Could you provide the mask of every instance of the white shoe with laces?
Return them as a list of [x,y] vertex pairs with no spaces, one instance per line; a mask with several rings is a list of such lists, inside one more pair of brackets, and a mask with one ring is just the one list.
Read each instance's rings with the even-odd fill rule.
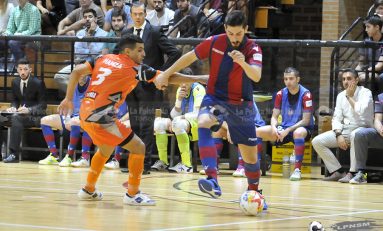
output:
[[295,169],[291,176],[290,177],[290,181],[297,181],[301,180],[301,170],[297,168],[295,168]]
[[164,162],[161,160],[157,160],[151,167],[152,171],[153,170],[159,171],[166,170],[169,168],[169,165],[168,165]]
[[236,170],[232,175],[235,177],[246,177],[245,173],[245,169],[243,168],[237,168]]
[[153,206],[155,205],[155,201],[151,199],[145,194],[144,194],[139,191],[137,194],[132,197],[130,196],[126,193],[125,194],[123,199],[123,203],[125,204],[137,206]]
[[104,166],[106,169],[110,169],[114,170],[115,169],[119,169],[120,167],[120,166],[119,162],[115,159],[113,157],[113,159],[104,165]]
[[168,172],[184,173],[192,173],[193,171],[193,167],[189,167],[185,165],[180,162],[176,165],[168,169],[170,171]]
[[72,161],[68,154],[66,154],[64,158],[60,161],[59,166],[62,167],[70,167],[72,162]]
[[103,199],[103,194],[99,192],[96,189],[93,193],[89,192],[83,188],[77,193],[79,199],[84,200],[91,200],[98,201]]
[[71,166],[74,167],[89,167],[90,165],[89,160],[86,159],[82,157],[80,159],[76,161],[71,163]]

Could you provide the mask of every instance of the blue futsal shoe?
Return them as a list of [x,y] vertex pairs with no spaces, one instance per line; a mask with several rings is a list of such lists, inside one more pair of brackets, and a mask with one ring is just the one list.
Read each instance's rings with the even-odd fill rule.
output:
[[203,192],[209,194],[211,197],[216,198],[220,197],[222,193],[221,190],[220,186],[218,184],[217,180],[213,178],[209,178],[211,179],[200,179],[198,182],[199,189]]

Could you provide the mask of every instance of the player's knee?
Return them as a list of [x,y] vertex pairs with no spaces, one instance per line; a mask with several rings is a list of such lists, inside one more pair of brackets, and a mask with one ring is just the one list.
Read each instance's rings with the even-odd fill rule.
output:
[[154,129],[155,133],[160,134],[165,134],[168,128],[168,123],[170,123],[170,119],[168,118],[156,118],[154,122]]
[[293,137],[296,138],[305,138],[307,135],[307,131],[303,128],[299,128],[295,130],[293,134]]
[[180,120],[173,121],[172,126],[172,130],[176,135],[186,133],[188,129],[188,122],[186,120],[182,119]]
[[49,120],[48,116],[44,116],[46,117],[41,118],[40,122],[42,126],[43,125],[51,125],[49,124]]
[[213,122],[208,115],[202,115],[198,117],[198,127],[201,128],[209,128],[215,124]]

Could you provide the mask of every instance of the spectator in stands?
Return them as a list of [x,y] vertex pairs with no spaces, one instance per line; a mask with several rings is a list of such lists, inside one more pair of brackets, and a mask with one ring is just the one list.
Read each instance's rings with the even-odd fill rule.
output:
[[105,18],[105,21],[103,29],[108,32],[109,32],[112,26],[112,12],[115,10],[123,11],[125,14],[125,23],[128,28],[132,27],[133,26],[133,22],[130,13],[130,8],[129,6],[124,4],[124,0],[111,0],[113,8],[107,11]]
[[356,168],[358,172],[348,183],[357,184],[367,183],[367,176],[365,172],[368,153],[368,147],[374,148],[383,149],[383,93],[379,94],[375,103],[375,108],[374,127],[368,128],[362,128],[358,130],[355,134],[354,143],[355,150]]
[[93,1],[94,0],[80,0],[80,8],[78,8],[69,13],[59,24],[58,26],[58,30],[57,34],[60,35],[69,35],[73,36],[77,33],[76,32],[83,28],[87,22],[85,18],[83,16],[83,12],[88,9],[92,9],[96,12],[97,18],[97,23],[100,28],[103,28],[104,22],[104,16],[103,12],[100,7],[96,5]]
[[[378,49],[376,49],[373,55],[373,49],[369,48],[359,49],[359,65],[355,68],[359,75],[359,80],[363,83],[366,79],[366,73],[370,74],[369,75],[369,79],[371,76],[372,68],[374,65],[374,70],[376,74],[375,76],[378,78],[378,82],[383,84],[383,45]],[[364,22],[366,29],[365,29],[369,37],[364,41],[383,42],[382,25],[383,25],[382,20],[379,16],[373,15]],[[372,57],[375,59],[373,64]]]
[[[289,179],[293,181],[301,180],[301,168],[304,154],[305,142],[310,139],[314,123],[313,120],[313,102],[312,95],[309,90],[304,87],[300,84],[300,74],[298,70],[292,67],[287,67],[284,72],[284,83],[286,87],[279,91],[276,95],[272,117],[269,125],[258,128],[256,131],[258,142],[262,142],[262,140],[276,142],[275,145],[280,145],[292,142],[294,143],[295,161],[295,169]],[[278,117],[282,116],[282,123],[278,125]]]
[[40,118],[46,114],[45,87],[44,83],[40,80],[31,76],[32,69],[29,64],[28,60],[21,58],[17,64],[17,71],[20,78],[15,78],[12,82],[12,86],[11,86],[13,97],[10,108],[7,109],[8,112],[13,113],[12,118],[12,124],[10,130],[10,145],[9,147],[10,153],[4,161],[6,163],[15,163],[19,162],[19,158],[20,144],[24,128],[35,127],[40,127]]
[[[79,1],[81,0],[65,0],[65,6],[67,15],[68,15],[80,6]],[[103,12],[106,12],[106,0],[94,0],[94,3],[99,6],[105,7],[105,11]]]
[[[177,90],[175,106],[172,109],[170,114],[171,118],[163,118],[159,117],[154,120],[154,129],[156,136],[156,142],[159,156],[159,160],[150,168],[158,171],[161,170],[168,170],[172,172],[183,173],[193,173],[193,168],[191,162],[190,141],[198,141],[198,128],[197,117],[202,100],[206,93],[205,89],[199,82],[187,85],[183,84]],[[169,168],[167,155],[168,147],[168,139],[167,132],[174,132],[177,140],[178,146],[181,156],[181,162],[172,167]]]
[[375,0],[374,5],[376,15],[377,13],[383,20],[383,0]]
[[[151,155],[156,154],[155,143],[153,133],[153,129],[154,113],[155,109],[160,107],[164,104],[162,92],[157,90],[154,84],[140,82],[134,90],[128,95],[127,100],[129,107],[130,119],[132,126],[132,130],[140,137],[146,145],[145,168],[145,173],[149,172],[151,165]],[[153,26],[145,20],[146,12],[144,4],[140,3],[133,3],[131,10],[131,14],[135,27],[128,29],[128,33],[132,33],[142,38],[144,42],[146,56],[142,62],[158,70],[164,70],[172,65],[181,55],[181,54],[174,44],[171,43],[165,35],[161,32],[161,28]],[[165,63],[165,54],[167,58]]]
[[[352,178],[357,169],[356,162],[354,141],[355,133],[362,127],[372,127],[373,119],[373,105],[372,94],[370,90],[358,85],[359,79],[357,72],[352,69],[345,69],[342,74],[342,79],[343,87],[345,90],[339,93],[336,100],[336,105],[333,116],[332,123],[332,130],[321,134],[315,137],[312,141],[313,147],[324,162],[330,174],[330,176],[324,178],[325,181],[337,181],[345,183],[349,182]],[[330,148],[339,148],[343,150],[346,150],[350,148],[350,169],[348,174],[342,173],[342,167]]]
[[[75,153],[78,141],[81,135],[81,131],[79,117],[79,111],[81,103],[86,91],[90,81],[90,77],[88,76],[81,77],[77,86],[73,97],[74,107],[71,117],[66,118],[58,114],[54,114],[46,116],[41,119],[41,128],[46,142],[51,153],[44,159],[39,161],[39,165],[57,165],[57,164],[61,167],[67,167],[71,166],[76,167],[89,167],[90,159],[90,155],[89,151],[92,144],[92,140],[85,130],[82,135],[82,155],[80,159],[74,162],[72,162],[73,157]],[[52,129],[53,128],[58,130],[62,133],[64,129],[70,131],[70,139],[68,147],[68,152],[59,164],[59,155],[55,144],[55,140],[54,133]]]
[[248,17],[248,11],[247,0],[228,0],[227,3],[228,4],[227,9],[227,13],[229,13],[234,10],[241,10],[246,16],[247,19]]
[[[90,8],[83,11],[83,19],[85,22],[85,28],[77,32],[76,36],[81,37],[104,37],[109,34],[103,30],[98,26],[97,21],[97,15],[95,10]],[[95,57],[101,53],[104,43],[90,42],[75,42],[75,54],[77,58],[88,60],[93,57]],[[60,93],[65,93],[67,84],[69,80],[69,75],[71,71],[71,65],[68,65],[59,71],[59,73],[55,74],[54,79],[57,83],[59,87]]]
[[[112,17],[111,23],[112,27],[112,30],[109,32],[108,37],[121,37],[122,35],[123,30],[126,28],[126,16],[125,12],[117,9],[113,9],[111,17]],[[113,53],[114,50],[116,46],[116,43],[104,43],[104,46],[102,50],[102,54],[108,54]]]
[[174,18],[174,11],[171,10],[166,7],[165,0],[153,0],[154,6],[154,10],[148,13],[146,17],[146,18],[150,23],[151,25],[155,26],[159,26],[162,28],[162,32],[166,33],[169,29],[169,27],[173,26]]
[[8,2],[8,0],[3,0],[2,4],[1,2],[0,5],[0,33],[2,34],[6,31],[8,22],[11,12],[14,8],[13,4]]
[[[19,0],[19,5],[11,12],[6,31],[2,34],[7,35],[41,35],[41,16],[37,7],[30,3],[26,0]],[[9,40],[8,44],[11,51],[14,59],[17,64],[17,61],[25,56],[23,49],[26,43],[25,41],[17,40]],[[0,49],[4,49],[5,41],[1,39],[0,44]]]
[[[171,34],[172,37],[179,37],[185,38],[192,37],[202,37],[201,35],[205,35],[208,28],[208,22],[205,15],[202,10],[201,12],[198,7],[190,3],[190,0],[177,0],[177,4],[178,8],[175,12],[174,19],[175,30]],[[179,36],[177,35],[179,31]]]
[[60,21],[64,19],[66,15],[65,4],[62,0],[37,0],[36,5],[40,11],[41,12],[42,28],[42,34],[47,35],[56,35],[57,33],[57,28]]

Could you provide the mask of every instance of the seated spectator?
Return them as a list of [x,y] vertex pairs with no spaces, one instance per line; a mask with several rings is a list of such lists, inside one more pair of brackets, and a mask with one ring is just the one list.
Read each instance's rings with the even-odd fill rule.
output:
[[36,5],[40,11],[41,12],[42,28],[42,34],[45,35],[56,35],[57,33],[57,28],[60,21],[64,19],[66,15],[65,4],[62,0],[37,0]]
[[[375,50],[375,54],[373,54],[373,49],[369,48],[365,48],[359,49],[359,63],[355,70],[358,71],[359,79],[363,83],[366,79],[366,74],[367,72],[370,79],[373,65],[376,75],[374,75],[378,78],[378,82],[381,82],[383,85],[383,46]],[[366,29],[365,29],[369,37],[364,41],[383,42],[382,25],[383,25],[382,20],[379,16],[373,16],[370,17],[364,22]],[[372,57],[376,58],[375,59],[373,64]]]
[[[190,141],[194,141],[198,140],[198,128],[197,119],[198,113],[202,100],[206,93],[204,87],[198,83],[194,83],[191,85],[186,85],[184,84],[178,88],[177,92],[175,105],[170,114],[171,118],[156,118],[154,122],[154,128],[159,158],[151,168],[153,170],[168,170],[172,172],[183,173],[193,173],[193,168],[191,162],[190,145]],[[167,155],[168,139],[167,132],[174,132],[176,137],[181,156],[181,162],[172,167],[169,168],[169,165]]]
[[[73,98],[74,108],[72,114],[70,118],[65,118],[59,114],[55,114],[46,116],[41,119],[41,128],[46,142],[51,153],[44,159],[39,161],[39,165],[55,165],[57,164],[61,167],[89,167],[90,160],[90,156],[89,152],[92,144],[92,141],[89,135],[84,131],[82,135],[82,155],[80,159],[74,162],[72,162],[80,135],[81,131],[79,117],[79,111],[81,103],[86,91],[90,81],[90,76],[82,76],[75,90]],[[54,133],[52,128],[59,130],[61,132],[65,129],[70,131],[70,139],[68,147],[68,152],[59,164],[59,157],[58,152],[55,143]]]
[[378,14],[383,20],[383,0],[375,0],[374,3],[375,13]]
[[125,18],[124,20],[127,27],[129,28],[133,26],[133,22],[130,13],[130,8],[129,6],[124,4],[124,0],[111,0],[113,8],[107,11],[106,15],[105,16],[105,22],[103,28],[105,31],[109,32],[112,26],[112,12],[116,10],[121,11],[125,13]]
[[[372,127],[373,115],[373,105],[372,94],[370,90],[358,85],[359,79],[357,72],[352,69],[346,69],[342,74],[342,81],[344,90],[338,94],[332,121],[332,130],[323,133],[315,137],[312,141],[313,147],[324,163],[330,174],[329,176],[324,178],[325,181],[338,181],[344,183],[348,183],[352,178],[357,169],[356,162],[354,141],[355,133],[362,127]],[[343,150],[346,150],[350,148],[350,168],[348,173],[346,174],[342,172],[342,167],[332,151],[330,149],[332,148],[339,148]]]
[[[11,12],[6,31],[2,34],[7,35],[41,35],[41,16],[37,7],[30,3],[26,0],[19,0],[19,5]],[[20,59],[24,57],[25,55],[23,48],[27,42],[19,40],[9,40],[8,44],[12,54],[16,63]],[[0,44],[0,49],[4,49],[5,41],[1,39]]]
[[[112,13],[112,19],[111,23],[112,27],[112,30],[109,32],[108,37],[121,37],[122,35],[123,30],[126,28],[126,13],[120,10],[114,9]],[[116,46],[116,43],[104,43],[104,46],[102,50],[102,54],[112,54]]]
[[60,35],[68,35],[73,36],[77,33],[76,32],[80,30],[84,27],[87,22],[85,18],[83,16],[84,11],[88,9],[92,9],[96,12],[97,18],[97,23],[100,28],[103,28],[104,22],[104,16],[103,12],[100,7],[93,3],[93,0],[81,0],[80,3],[80,8],[78,8],[72,11],[61,21],[60,22],[58,26],[58,30],[57,34]]
[[8,2],[8,0],[4,0],[1,4],[0,2],[0,33],[2,34],[6,31],[7,27],[8,21],[10,17],[11,12],[14,8],[13,4]]
[[[65,0],[65,2],[66,14],[68,15],[80,6],[79,2],[81,1],[77,0]],[[105,14],[106,11],[106,0],[94,0],[94,3],[99,6],[104,7],[103,10]],[[105,12],[104,10],[105,7]]]
[[374,148],[383,149],[383,93],[378,95],[378,99],[375,103],[375,108],[374,127],[370,128],[362,128],[358,130],[355,134],[354,141],[355,150],[356,168],[358,172],[348,183],[355,184],[360,184],[367,183],[367,176],[365,172],[368,153],[368,147]]
[[7,109],[8,112],[13,113],[12,118],[12,122],[10,130],[10,143],[9,148],[10,152],[8,156],[4,161],[4,163],[15,163],[19,162],[20,143],[22,138],[24,128],[35,127],[40,127],[40,118],[46,114],[45,87],[44,83],[40,80],[31,76],[32,69],[29,64],[28,60],[21,58],[17,64],[17,71],[20,78],[15,78],[12,82],[12,90],[13,98],[11,103],[11,107]]
[[[171,34],[172,37],[179,37],[185,38],[192,37],[198,37],[205,34],[208,27],[208,23],[206,17],[202,11],[199,11],[199,8],[191,3],[190,0],[177,0],[177,4],[178,8],[175,12],[174,19],[175,30]],[[177,35],[179,31],[179,36]]]
[[[305,88],[299,83],[301,78],[298,70],[292,67],[287,67],[284,72],[284,82],[286,87],[279,91],[276,96],[274,106],[273,113],[271,118],[270,125],[264,126],[256,129],[257,139],[260,139],[259,142],[266,141],[276,142],[275,145],[280,145],[292,142],[294,143],[295,161],[295,169],[290,178],[291,181],[297,181],[301,179],[301,168],[303,159],[305,144],[311,137],[314,122],[313,121],[313,104],[312,95],[309,90]],[[280,114],[282,117],[282,121],[281,125],[278,125],[278,118]]]
[[[76,36],[81,37],[104,37],[109,34],[103,30],[98,26],[97,21],[97,16],[95,10],[91,9],[86,9],[83,13],[83,17],[85,21],[85,28],[77,32]],[[81,59],[90,60],[90,58],[95,57],[101,53],[104,43],[90,42],[75,42],[75,51],[76,59]],[[65,93],[66,91],[67,84],[69,80],[69,75],[71,71],[71,65],[68,65],[59,71],[59,73],[55,74],[54,79],[57,83],[59,87],[59,91],[61,91],[61,93]]]
[[170,29],[168,28],[173,26],[174,18],[174,11],[171,10],[166,7],[165,0],[153,0],[154,6],[154,10],[147,13],[146,19],[149,21],[151,25],[155,26],[159,26],[162,28],[162,32],[166,33],[166,32]]

